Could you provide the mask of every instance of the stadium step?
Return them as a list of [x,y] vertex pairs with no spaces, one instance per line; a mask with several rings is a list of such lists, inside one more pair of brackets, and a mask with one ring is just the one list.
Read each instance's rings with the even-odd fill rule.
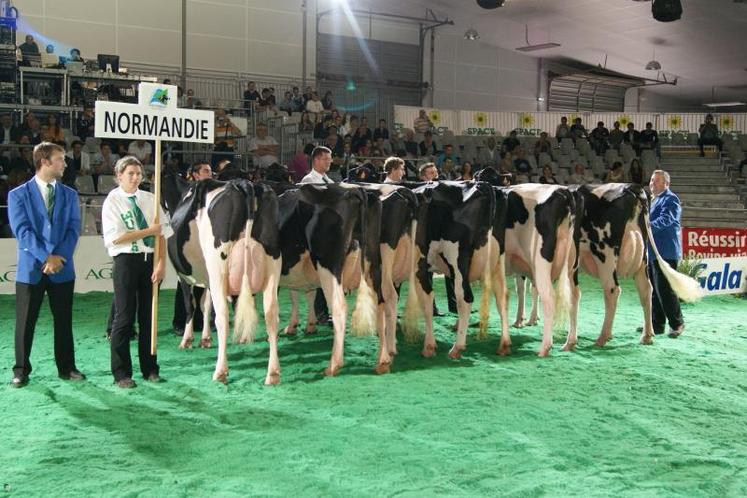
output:
[[725,177],[719,177],[697,178],[686,177],[684,178],[672,178],[672,182],[673,188],[678,189],[684,186],[720,186],[729,185],[729,180]]
[[681,198],[681,203],[684,208],[691,208],[695,209],[706,208],[711,208],[716,206],[727,209],[742,209],[745,207],[740,200],[736,199],[728,201],[719,201],[715,204],[713,201],[701,200],[686,200]]
[[703,193],[716,194],[728,194],[737,195],[734,187],[725,182],[723,185],[684,185],[672,184],[672,190],[678,194],[698,194]]
[[738,202],[740,199],[736,192],[724,193],[685,193],[677,191],[677,189],[673,189],[682,202],[694,201],[695,202],[705,202],[710,203],[710,206],[718,205],[722,202]]
[[745,228],[745,220],[739,220],[735,221],[719,219],[703,218],[682,218],[682,226],[694,228]]

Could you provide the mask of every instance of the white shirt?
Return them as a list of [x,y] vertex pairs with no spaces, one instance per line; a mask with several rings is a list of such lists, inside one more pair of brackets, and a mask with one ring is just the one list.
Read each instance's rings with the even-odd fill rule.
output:
[[[258,149],[259,146],[270,145],[278,146],[278,142],[273,137],[268,135],[263,139],[256,137],[251,140],[249,144],[249,150],[253,152]],[[279,162],[278,158],[274,155],[269,154],[260,156],[255,154],[254,153],[253,158],[254,165],[263,168],[270,166],[271,164]]]
[[306,105],[306,110],[312,113],[321,113],[325,110],[324,109],[322,102],[320,101],[309,100]]
[[[103,204],[102,213],[102,230],[104,238],[104,243],[111,257],[124,253],[152,253],[154,248],[146,246],[142,239],[116,245],[114,241],[128,232],[139,230],[129,197],[135,195],[137,204],[149,225],[154,221],[154,194],[139,189],[133,194],[126,193],[122,188],[118,187],[109,193]],[[167,239],[174,233],[167,213],[159,206],[159,220],[162,226],[161,234]]]
[[311,172],[306,175],[299,183],[335,183],[325,174],[321,174],[312,168]]
[[[152,155],[152,146],[146,140],[141,147],[138,145],[137,141],[132,141],[128,147],[128,154],[135,156],[139,160],[145,164],[145,160],[148,155]],[[151,162],[153,162],[153,158],[151,156]]]
[[[38,177],[39,176],[34,176],[34,179],[38,187],[44,201],[45,206],[48,210],[49,206],[48,192],[47,185],[49,185]],[[55,189],[56,184],[56,180],[52,180],[49,184]]]

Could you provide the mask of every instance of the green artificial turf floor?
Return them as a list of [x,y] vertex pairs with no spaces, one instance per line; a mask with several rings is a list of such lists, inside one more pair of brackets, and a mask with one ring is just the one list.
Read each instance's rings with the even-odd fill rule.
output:
[[[559,350],[565,338],[556,333],[552,357],[537,359],[540,325],[513,331],[514,356],[496,357],[499,318],[493,310],[489,339],[478,341],[473,328],[462,360],[452,361],[446,355],[452,338],[451,317],[437,319],[438,357],[421,359],[419,345],[402,345],[390,375],[375,376],[376,338],[346,338],[345,367],[337,378],[322,377],[331,352],[331,330],[323,327],[319,336],[280,339],[281,386],[264,387],[268,344],[261,339],[249,346],[229,345],[230,383],[226,386],[211,381],[216,349],[179,351],[170,327],[173,292],[161,293],[159,357],[164,384],[139,383],[138,389],[122,391],[112,385],[104,328],[111,297],[100,293],[76,296],[74,317],[78,367],[89,376],[84,384],[59,381],[52,357],[51,319],[45,304],[31,357],[35,368],[28,387],[16,390],[4,385],[12,377],[14,296],[0,296],[0,496],[337,496],[344,497],[425,496],[747,496],[747,351],[746,300],[736,297],[712,297],[683,309],[688,328],[680,338],[657,337],[654,346],[640,346],[635,330],[643,316],[631,281],[625,282],[612,341],[602,350],[591,347],[603,319],[603,301],[597,282],[584,277],[579,350],[568,354]],[[287,291],[282,290],[281,322],[287,318]],[[440,306],[445,309],[442,281],[437,279]]]

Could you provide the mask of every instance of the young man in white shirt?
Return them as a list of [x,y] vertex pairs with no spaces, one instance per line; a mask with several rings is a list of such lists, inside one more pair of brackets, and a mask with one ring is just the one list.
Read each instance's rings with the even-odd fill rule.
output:
[[328,172],[332,163],[332,153],[329,148],[322,146],[317,146],[312,153],[312,170],[305,176],[304,176],[300,183],[334,183],[327,175]]
[[405,173],[405,162],[401,158],[395,157],[389,157],[384,164],[384,169],[386,173],[386,177],[383,183],[397,183],[401,182],[403,177]]

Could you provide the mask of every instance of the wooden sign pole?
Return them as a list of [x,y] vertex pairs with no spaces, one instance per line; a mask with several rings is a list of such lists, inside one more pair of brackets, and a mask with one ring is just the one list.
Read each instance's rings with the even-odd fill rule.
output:
[[[159,223],[160,221],[161,181],[161,138],[155,139],[155,157],[154,188],[154,223]],[[152,283],[151,331],[151,355],[156,355],[157,351],[158,317],[158,299],[160,282],[157,281]],[[160,232],[155,238],[153,265],[154,269],[160,264],[161,240]],[[140,332],[145,334],[145,331]]]

